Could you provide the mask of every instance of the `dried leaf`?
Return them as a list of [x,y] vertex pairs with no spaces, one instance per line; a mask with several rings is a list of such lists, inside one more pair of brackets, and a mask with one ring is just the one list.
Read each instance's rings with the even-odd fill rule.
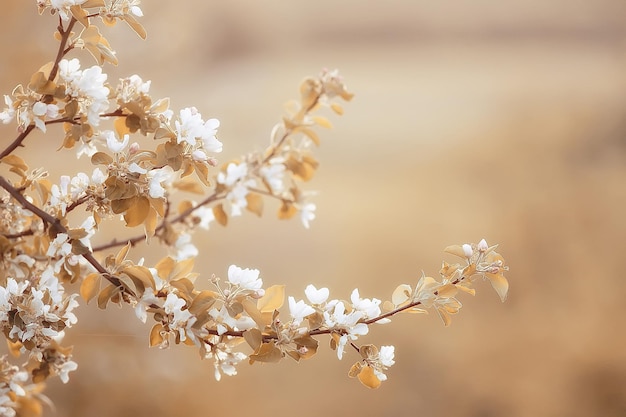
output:
[[158,346],[162,344],[164,340],[163,335],[162,336],[161,332],[163,329],[163,325],[160,323],[156,323],[152,328],[150,332],[149,341],[149,342],[150,347]]
[[135,200],[134,196],[133,198],[119,199],[112,199],[111,204],[111,208],[114,214],[120,214],[125,212],[131,207]]
[[174,182],[172,186],[181,191],[202,195],[204,194],[205,190],[199,183],[193,180],[186,178],[186,179]]
[[369,388],[376,389],[381,385],[381,382],[375,374],[373,369],[368,366],[364,366],[358,375],[359,381],[364,385]]
[[132,15],[128,14],[126,14],[123,18],[123,19],[132,29],[140,38],[145,40],[147,36],[147,33],[145,29]]
[[332,125],[330,121],[326,118],[322,116],[313,116],[312,119],[315,123],[322,127],[327,128],[332,128]]
[[98,298],[98,307],[101,309],[105,309],[110,299],[120,291],[120,288],[112,284],[109,284],[99,293]]
[[121,116],[123,117],[119,117],[115,118],[114,123],[114,127],[116,134],[117,132],[117,137],[122,138],[127,134],[131,134],[131,130],[127,124],[128,116]]
[[257,307],[259,311],[263,313],[272,312],[281,308],[284,302],[285,290],[285,285],[274,285],[266,289],[264,296],[257,301]]
[[446,284],[441,286],[438,290],[438,294],[440,297],[447,298],[453,297],[457,294],[458,290],[456,286],[452,284]]
[[125,246],[120,249],[116,255],[115,260],[115,265],[119,265],[125,260],[127,255],[129,251],[132,246],[130,242],[128,242]]
[[283,355],[280,349],[276,347],[274,341],[262,344],[256,353],[250,355],[250,362],[252,363],[255,361],[267,363],[274,363],[278,362],[282,359]]
[[251,348],[255,351],[261,346],[263,339],[262,333],[259,329],[253,328],[243,332],[243,336],[245,340]]
[[157,263],[155,267],[157,271],[157,275],[163,280],[167,280],[176,264],[176,261],[172,258],[168,256],[168,257],[163,258]]
[[109,155],[103,152],[97,152],[92,155],[91,160],[92,164],[97,165],[108,165],[113,162],[113,158]]
[[401,284],[393,291],[392,296],[392,302],[395,306],[399,306],[409,300],[412,294],[412,287],[407,284]]
[[246,312],[255,322],[259,328],[264,328],[270,324],[272,320],[272,316],[271,313],[261,313],[256,306],[256,303],[249,298],[245,298],[241,303],[243,307]]
[[124,218],[126,222],[126,227],[133,227],[137,226],[141,224],[145,221],[148,216],[150,209],[150,203],[148,198],[144,196],[136,197],[133,202],[124,214]]
[[74,5],[69,7],[72,14],[72,16],[86,28],[89,27],[89,20],[87,16],[87,12],[83,9],[82,5]]
[[348,373],[348,375],[350,378],[354,378],[358,376],[361,371],[363,367],[363,365],[361,361],[354,363],[351,367]]
[[333,111],[337,114],[339,115],[343,115],[344,113],[343,107],[337,103],[332,103],[330,106]]
[[260,217],[262,216],[264,203],[263,199],[261,195],[256,193],[249,193],[245,196],[247,203],[246,209]]
[[28,170],[28,167],[22,158],[12,154],[9,154],[1,159],[0,161],[7,164],[19,169],[19,170],[24,171],[24,172]]
[[193,301],[189,307],[189,312],[195,316],[208,310],[215,303],[217,295],[214,291],[204,290],[194,297]]
[[158,214],[157,210],[153,207],[151,207],[145,220],[144,221],[144,227],[147,239],[155,235],[158,222]]
[[310,138],[313,143],[317,146],[319,146],[321,142],[319,137],[316,132],[311,129],[305,128],[301,128],[297,130],[297,131],[304,134],[305,135]]
[[506,300],[507,295],[509,286],[507,279],[501,274],[495,274],[485,273],[495,291],[497,292],[502,302]]
[[168,278],[171,280],[187,277],[192,272],[194,265],[194,258],[189,258],[176,263]]
[[296,215],[298,211],[291,202],[282,200],[283,201],[278,213],[278,218],[282,220],[291,218],[295,215]]
[[81,284],[80,289],[80,294],[83,299],[88,304],[91,299],[95,297],[98,292],[100,288],[101,275],[98,273],[91,273],[84,278]]
[[461,245],[452,245],[447,247],[444,250],[444,252],[449,253],[467,260],[465,253]]
[[225,226],[227,225],[228,221],[228,216],[225,211],[222,204],[219,204],[213,207],[213,213],[216,220],[220,225]]
[[132,265],[124,269],[123,272],[129,276],[135,283],[137,287],[139,281],[143,287],[149,287],[155,289],[156,285],[152,274],[148,268],[140,265]]

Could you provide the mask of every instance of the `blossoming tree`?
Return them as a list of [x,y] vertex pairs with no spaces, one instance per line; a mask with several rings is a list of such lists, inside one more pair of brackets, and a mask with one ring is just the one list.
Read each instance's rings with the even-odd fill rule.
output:
[[[326,335],[339,360],[349,354],[356,359],[347,374],[373,389],[387,379],[385,372],[394,364],[394,347],[357,344],[373,323],[388,323],[396,313],[436,311],[446,326],[461,307],[458,292],[473,294],[476,279],[487,279],[504,302],[508,288],[505,261],[485,240],[446,248],[460,263],[443,263],[437,279],[424,275],[413,284],[399,284],[384,303],[376,298],[362,298],[357,288],[346,299],[332,298],[329,289],[307,285],[304,297],[286,296],[285,285],[264,286],[259,270],[230,265],[224,278],[194,273],[194,260],[200,253],[191,240],[194,232],[214,222],[224,225],[246,211],[261,216],[266,198],[280,201],[279,219],[299,218],[306,228],[315,217],[315,207],[302,185],[313,176],[318,166],[311,149],[321,143],[316,128],[331,125],[318,111],[325,107],[339,115],[344,114],[340,102],[353,99],[337,71],[323,70],[319,76],[307,78],[300,84],[299,99],[290,103],[288,112],[271,132],[268,148],[219,164],[216,158],[223,146],[217,137],[218,119],[205,119],[195,107],[171,111],[168,99],[152,99],[149,82],[134,74],[111,85],[103,65],[117,63],[116,56],[95,22],[111,26],[122,20],[144,39],[147,34],[137,19],[143,15],[138,0],[36,0],[40,13],[51,12],[58,20],[56,56],[4,98],[6,107],[0,114],[2,124],[17,124],[16,137],[2,140],[0,162],[0,325],[12,355],[22,359],[17,366],[6,356],[0,358],[0,415],[40,415],[43,382],[57,375],[64,383],[78,366],[72,359],[72,348],[62,345],[64,332],[79,321],[73,312],[80,302],[94,301],[102,310],[113,304],[132,306],[139,321],[152,323],[146,334],[150,347],[168,348],[172,343],[197,348],[205,359],[213,360],[217,381],[224,375],[235,375],[240,362],[277,362],[286,357],[297,361],[315,356],[319,338]],[[91,173],[69,172],[52,181],[45,167],[30,168],[18,152],[34,129],[55,136],[61,153],[73,152],[77,158],[88,158],[94,167]],[[166,255],[152,266],[132,254],[138,243],[166,248]],[[122,221],[130,233],[124,238],[102,243],[97,234],[106,223]],[[92,54],[98,65],[86,66],[71,55],[82,48]],[[198,200],[184,199],[178,192],[194,193]]]

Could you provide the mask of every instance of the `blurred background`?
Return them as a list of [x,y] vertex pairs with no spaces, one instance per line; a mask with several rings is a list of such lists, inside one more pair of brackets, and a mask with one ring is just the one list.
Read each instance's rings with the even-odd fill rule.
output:
[[[345,116],[332,118],[334,129],[321,132],[320,169],[308,188],[316,190],[317,217],[308,231],[297,221],[276,221],[271,204],[261,220],[250,214],[195,236],[203,254],[195,266],[200,273],[224,275],[230,263],[260,269],[266,285],[286,283],[288,293],[300,298],[307,284],[330,287],[332,297],[345,298],[358,286],[362,296],[387,299],[398,283],[414,283],[422,273],[437,275],[446,245],[485,240],[497,244],[510,265],[510,298],[503,305],[487,283],[478,284],[476,297],[460,296],[464,306],[447,329],[436,316],[399,316],[389,325],[375,327],[359,342],[396,345],[396,363],[381,388],[373,392],[346,376],[357,356],[349,352],[340,362],[322,337],[317,358],[297,364],[287,359],[277,365],[240,365],[238,376],[214,381],[212,363],[200,361],[195,350],[178,346],[166,351],[147,348],[149,327],[140,323],[129,308],[100,311],[93,305],[81,306],[79,324],[68,333],[79,367],[66,386],[55,380],[46,391],[57,407],[46,416],[158,417],[220,415],[317,415],[515,417],[520,416],[626,416],[626,337],[621,312],[626,288],[621,259],[624,255],[626,186],[626,3],[620,0],[455,1],[397,0],[367,3],[355,0],[281,1],[230,0],[224,1],[142,2],[148,39],[142,42],[126,25],[102,31],[118,54],[119,68],[104,67],[111,81],[136,73],[152,81],[152,97],[170,96],[173,110],[195,105],[205,117],[219,117],[224,161],[265,145],[287,99],[296,97],[300,80],[324,67],[339,68],[355,98],[345,106]],[[5,0],[0,18],[1,45],[0,92],[6,94],[57,53],[52,35],[57,18],[36,15],[35,1]],[[55,151],[62,141],[51,134],[30,139],[19,153],[33,166],[55,164],[66,173],[75,156]],[[0,126],[3,144],[14,139],[13,127]],[[128,235],[122,230],[107,230],[101,240]],[[91,65],[89,57],[79,52],[84,67]],[[150,257],[149,247],[134,253]]]

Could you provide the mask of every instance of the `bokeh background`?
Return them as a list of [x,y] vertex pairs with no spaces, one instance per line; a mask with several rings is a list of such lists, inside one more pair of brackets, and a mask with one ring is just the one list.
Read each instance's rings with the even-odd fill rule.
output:
[[[307,231],[296,221],[276,221],[270,209],[261,220],[250,214],[196,237],[203,254],[196,264],[199,272],[223,274],[231,263],[260,269],[266,284],[287,283],[288,292],[301,298],[307,283],[330,287],[332,296],[344,298],[357,286],[365,297],[387,298],[398,283],[415,282],[422,273],[437,274],[446,245],[481,240],[498,244],[510,266],[510,296],[503,305],[487,283],[479,285],[476,297],[462,297],[464,307],[448,329],[435,316],[401,316],[388,325],[375,327],[361,342],[396,345],[396,364],[379,390],[370,391],[345,375],[356,357],[350,353],[340,363],[322,338],[319,356],[300,365],[287,360],[277,365],[240,365],[238,376],[215,382],[211,363],[200,361],[195,350],[179,347],[164,351],[147,348],[148,326],[140,325],[129,308],[98,311],[94,305],[82,306],[79,324],[66,335],[80,365],[68,384],[50,383],[47,392],[57,408],[46,416],[151,417],[242,415],[492,416],[626,416],[626,339],[622,305],[626,290],[624,273],[626,178],[626,4],[621,0],[434,1],[402,0],[367,2],[353,0],[283,1],[232,0],[228,2],[183,0],[175,2],[145,1],[142,5],[149,40],[141,41],[124,25],[103,31],[119,55],[119,68],[105,67],[112,80],[135,73],[151,80],[154,97],[170,96],[174,110],[195,104],[204,116],[221,119],[222,161],[266,145],[270,130],[305,75],[317,74],[322,67],[339,68],[355,97],[330,131],[322,132],[319,172],[308,188],[317,190],[318,217]],[[0,91],[5,95],[55,55],[54,17],[37,15],[34,1],[4,0],[0,21]],[[18,152],[33,164],[66,171],[76,161],[71,154],[55,151],[61,142],[52,134],[28,140],[28,147]],[[1,126],[2,144],[14,139],[12,127]],[[106,230],[101,240],[127,235],[121,230]],[[151,257],[150,247],[136,254]],[[79,54],[86,67],[90,58]]]

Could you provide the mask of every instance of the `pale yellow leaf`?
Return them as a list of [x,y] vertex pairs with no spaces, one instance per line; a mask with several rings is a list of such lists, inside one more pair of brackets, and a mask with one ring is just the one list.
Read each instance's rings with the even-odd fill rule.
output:
[[257,301],[257,307],[259,311],[263,313],[267,312],[271,312],[277,310],[281,308],[284,302],[285,290],[285,285],[273,285],[265,290],[264,296]]
[[91,299],[95,297],[99,290],[100,286],[101,277],[99,273],[91,273],[84,278],[81,284],[80,289],[80,294],[83,299],[88,304]]
[[358,375],[359,381],[364,385],[369,388],[376,389],[381,385],[381,382],[375,374],[373,369],[368,366],[364,366]]

